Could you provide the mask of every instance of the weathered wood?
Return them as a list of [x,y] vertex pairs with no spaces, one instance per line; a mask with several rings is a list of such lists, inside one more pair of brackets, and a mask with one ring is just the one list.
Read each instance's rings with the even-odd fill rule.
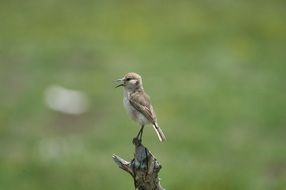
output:
[[135,146],[135,152],[134,157],[131,161],[131,162],[126,161],[118,156],[114,154],[112,157],[116,164],[122,169],[129,173],[133,178],[134,182],[135,190],[164,190],[164,189],[160,184],[160,180],[158,176],[158,174],[161,168],[161,165],[148,149],[143,145],[141,143],[138,139],[134,138],[133,143]]

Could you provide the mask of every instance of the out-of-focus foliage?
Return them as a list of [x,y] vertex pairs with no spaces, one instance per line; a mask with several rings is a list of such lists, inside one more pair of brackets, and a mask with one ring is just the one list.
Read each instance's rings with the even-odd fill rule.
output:
[[[204,0],[186,1],[130,1],[109,1],[28,0],[24,1],[0,1],[0,189],[7,190],[68,190],[133,189],[132,179],[116,167],[111,158],[112,153],[117,153],[125,158],[132,158],[133,150],[131,139],[139,129],[127,116],[122,107],[122,90],[114,88],[112,81],[129,71],[136,71],[143,76],[146,91],[150,94],[161,126],[164,130],[168,139],[166,143],[160,144],[151,128],[146,128],[144,134],[144,142],[157,157],[163,166],[160,175],[163,186],[168,189],[193,190],[281,190],[286,188],[286,116],[286,64],[286,27],[285,23],[286,9],[285,1],[229,0],[208,1]],[[54,83],[84,92],[90,99],[89,111],[81,115],[69,115],[52,111],[45,105],[44,96],[46,88]]]

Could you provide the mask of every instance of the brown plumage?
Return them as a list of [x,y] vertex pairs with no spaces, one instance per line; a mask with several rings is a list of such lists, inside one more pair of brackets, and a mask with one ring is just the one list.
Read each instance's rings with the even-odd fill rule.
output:
[[138,122],[141,126],[141,129],[138,135],[141,133],[142,136],[144,125],[151,123],[160,141],[164,141],[167,139],[166,138],[163,132],[159,126],[157,122],[156,114],[155,113],[151,104],[149,96],[144,92],[142,80],[141,76],[136,73],[127,73],[123,78],[118,80],[119,81],[124,82],[120,84],[116,87],[123,86],[124,88],[124,100],[123,98],[124,105],[131,118]]

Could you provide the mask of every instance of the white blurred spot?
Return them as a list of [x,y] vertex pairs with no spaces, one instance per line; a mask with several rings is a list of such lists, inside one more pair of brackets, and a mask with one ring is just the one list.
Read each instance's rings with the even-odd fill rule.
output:
[[58,85],[51,85],[46,89],[45,94],[45,102],[49,108],[53,110],[69,114],[74,114],[78,115],[83,113],[87,111],[89,106],[89,102],[87,97],[83,92],[75,90],[68,89]]

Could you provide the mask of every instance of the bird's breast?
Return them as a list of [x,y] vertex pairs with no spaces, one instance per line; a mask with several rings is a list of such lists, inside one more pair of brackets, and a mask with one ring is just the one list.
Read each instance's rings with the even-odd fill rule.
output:
[[124,96],[123,101],[124,106],[127,112],[132,119],[136,121],[141,125],[145,125],[145,124],[149,123],[149,122],[143,114],[142,114],[133,107],[130,103],[128,96]]
[[127,112],[131,117],[132,119],[136,120],[136,111],[138,111],[134,109],[132,105],[131,105],[129,101],[128,96],[125,96],[123,99],[123,103],[125,108]]

